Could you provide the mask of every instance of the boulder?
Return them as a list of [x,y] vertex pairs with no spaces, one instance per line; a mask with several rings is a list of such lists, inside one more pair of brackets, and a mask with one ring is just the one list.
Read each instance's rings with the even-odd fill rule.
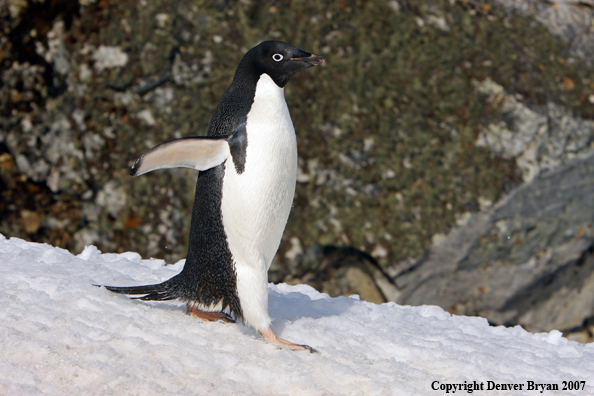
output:
[[492,324],[511,325],[519,324],[532,331],[565,330],[581,326],[586,319],[594,315],[594,258],[592,254],[594,243],[594,151],[584,158],[575,159],[553,171],[542,174],[509,194],[488,210],[472,215],[465,225],[455,228],[431,247],[426,254],[416,260],[409,260],[390,267],[386,270],[402,294],[395,300],[399,303],[412,305],[433,304],[441,306],[453,313],[487,317]]

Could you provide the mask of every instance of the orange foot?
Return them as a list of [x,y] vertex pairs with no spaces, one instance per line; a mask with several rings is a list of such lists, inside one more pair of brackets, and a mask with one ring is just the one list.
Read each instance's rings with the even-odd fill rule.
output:
[[231,323],[235,323],[235,320],[231,316],[224,312],[211,312],[203,311],[195,307],[187,306],[187,313],[192,315],[192,317],[201,319],[204,321],[221,321]]
[[307,350],[313,353],[317,353],[317,351],[311,347],[307,345],[303,345],[295,344],[286,340],[280,338],[275,335],[271,328],[264,330],[259,330],[259,332],[265,340],[269,343],[274,343],[279,344],[288,348],[292,350]]

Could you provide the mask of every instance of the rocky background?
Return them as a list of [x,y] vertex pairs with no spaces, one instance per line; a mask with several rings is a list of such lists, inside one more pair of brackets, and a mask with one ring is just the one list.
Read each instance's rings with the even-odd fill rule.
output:
[[326,57],[327,63],[294,77],[285,90],[298,137],[300,164],[294,208],[269,277],[275,282],[308,283],[332,296],[356,293],[373,302],[395,301],[400,304],[437,304],[457,314],[486,316],[493,324],[520,325],[532,331],[562,330],[576,341],[592,341],[594,319],[594,2],[527,0],[462,1],[350,0],[328,2],[243,0],[239,2],[218,1],[0,0],[0,232],[5,236],[50,243],[78,253],[89,243],[106,252],[133,251],[174,262],[185,256],[196,173],[184,169],[154,172],[138,178],[129,177],[129,167],[139,155],[156,144],[178,137],[205,134],[211,115],[246,50],[266,39],[282,40]]

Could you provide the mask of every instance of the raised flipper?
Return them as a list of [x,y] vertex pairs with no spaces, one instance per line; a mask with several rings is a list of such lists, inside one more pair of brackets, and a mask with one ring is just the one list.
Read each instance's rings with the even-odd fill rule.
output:
[[230,156],[230,151],[228,142],[226,137],[189,137],[174,140],[161,144],[153,148],[141,155],[132,167],[130,173],[133,176],[138,176],[157,169],[183,167],[199,170],[206,170],[219,165]]

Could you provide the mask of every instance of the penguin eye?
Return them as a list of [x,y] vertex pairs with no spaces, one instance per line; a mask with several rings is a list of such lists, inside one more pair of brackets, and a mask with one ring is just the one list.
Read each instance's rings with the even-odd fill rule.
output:
[[284,56],[282,55],[283,54],[277,53],[273,55],[272,58],[274,61],[279,62],[282,60],[283,60]]

